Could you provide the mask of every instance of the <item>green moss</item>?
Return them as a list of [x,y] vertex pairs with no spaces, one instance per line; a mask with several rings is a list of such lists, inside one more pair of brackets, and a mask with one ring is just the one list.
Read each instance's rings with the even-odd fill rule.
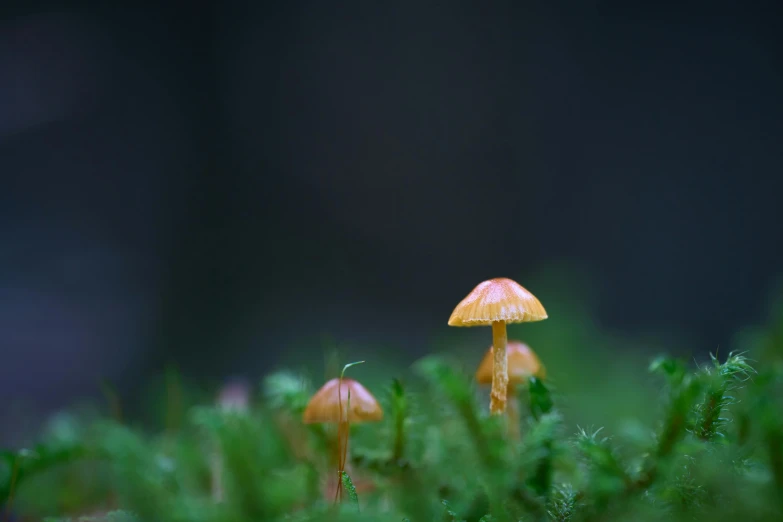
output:
[[[522,440],[509,439],[506,418],[488,415],[487,403],[461,359],[431,355],[415,364],[413,373],[391,375],[376,389],[387,414],[383,423],[352,425],[352,464],[339,478],[347,495],[337,506],[323,484],[336,473],[328,465],[329,434],[323,426],[301,424],[301,415],[314,388],[306,376],[286,371],[264,377],[260,396],[248,412],[224,411],[209,405],[192,405],[167,399],[175,415],[161,415],[159,430],[137,429],[107,411],[106,418],[61,413],[32,450],[0,452],[0,497],[16,512],[46,520],[170,522],[343,521],[607,521],[780,520],[783,515],[783,420],[781,410],[782,367],[773,363],[755,370],[743,352],[701,366],[666,357],[656,358],[650,366],[649,382],[660,392],[629,418],[625,410],[614,425],[624,428],[579,428],[574,420],[589,417],[589,410],[573,416],[574,392],[535,379],[519,394]],[[588,389],[605,418],[613,414],[613,395]],[[219,501],[213,495],[213,472],[220,468],[222,491]],[[641,381],[644,366],[638,362],[624,370]],[[627,377],[621,380],[616,395],[629,392]],[[169,392],[181,386],[169,373]]]

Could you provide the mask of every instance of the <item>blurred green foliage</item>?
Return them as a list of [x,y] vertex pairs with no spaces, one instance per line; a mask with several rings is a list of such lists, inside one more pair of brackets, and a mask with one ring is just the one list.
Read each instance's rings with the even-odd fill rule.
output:
[[[152,430],[129,424],[110,406],[105,415],[82,409],[56,415],[32,449],[0,452],[0,500],[5,509],[38,520],[188,522],[303,521],[605,521],[783,520],[783,327],[783,307],[773,302],[768,322],[739,332],[735,352],[695,360],[654,355],[663,348],[653,343],[608,335],[592,322],[587,302],[565,298],[572,292],[591,294],[583,281],[539,274],[540,284],[551,292],[545,301],[552,321],[510,328],[509,337],[523,339],[538,352],[552,377],[545,381],[533,379],[510,400],[519,400],[521,441],[510,437],[506,417],[488,416],[487,390],[477,387],[472,374],[489,343],[489,332],[478,328],[452,332],[432,342],[439,350],[406,368],[385,360],[376,364],[369,349],[366,363],[350,370],[375,393],[386,413],[383,422],[351,426],[350,466],[337,477],[333,465],[334,431],[330,426],[302,424],[300,416],[318,385],[336,374],[345,361],[332,350],[332,375],[324,375],[324,368],[305,367],[264,376],[249,411],[224,410],[170,371],[156,387],[158,396],[150,421],[160,429]],[[335,503],[329,481],[340,480],[346,493],[342,502]],[[215,469],[220,471],[222,496],[215,498]]]

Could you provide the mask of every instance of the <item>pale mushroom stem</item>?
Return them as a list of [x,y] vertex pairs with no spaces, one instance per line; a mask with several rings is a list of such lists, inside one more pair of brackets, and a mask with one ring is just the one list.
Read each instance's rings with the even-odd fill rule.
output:
[[335,502],[342,499],[342,478],[341,473],[345,471],[348,455],[350,429],[348,421],[342,421],[338,423],[337,430],[337,450],[336,454],[337,472],[337,476],[335,477],[337,481],[335,493]]
[[491,414],[503,414],[506,408],[508,380],[507,357],[507,338],[506,323],[503,321],[494,321],[492,325],[494,354],[493,365],[493,375],[490,399],[490,410]]
[[349,450],[349,442],[350,428],[348,422],[342,422],[338,427],[338,433],[340,453],[338,465],[340,471],[345,471],[347,465]]

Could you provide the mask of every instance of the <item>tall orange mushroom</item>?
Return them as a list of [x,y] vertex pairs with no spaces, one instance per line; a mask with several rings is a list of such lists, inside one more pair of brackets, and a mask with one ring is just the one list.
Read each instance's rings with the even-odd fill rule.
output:
[[382,408],[376,399],[365,387],[355,380],[340,377],[330,380],[320,389],[311,398],[303,414],[303,423],[332,423],[337,424],[337,437],[336,462],[338,469],[337,496],[341,490],[341,474],[345,469],[348,454],[349,434],[350,423],[375,422],[382,420],[383,416]]
[[506,324],[545,320],[548,316],[543,306],[535,296],[513,280],[505,278],[496,278],[479,283],[455,308],[448,322],[450,326],[466,327],[475,326],[492,326],[494,354],[492,386],[490,400],[490,411],[494,414],[501,414],[505,412],[507,397],[508,374],[506,349],[507,341]]
[[[520,438],[519,425],[519,404],[514,398],[516,385],[526,384],[530,377],[536,377],[543,380],[546,375],[546,369],[534,352],[526,344],[519,341],[509,340],[507,344],[508,393],[512,395],[512,400],[508,406],[509,428],[511,436],[516,439]],[[494,349],[491,345],[480,364],[476,373],[476,381],[480,384],[491,384],[493,379],[494,355]]]

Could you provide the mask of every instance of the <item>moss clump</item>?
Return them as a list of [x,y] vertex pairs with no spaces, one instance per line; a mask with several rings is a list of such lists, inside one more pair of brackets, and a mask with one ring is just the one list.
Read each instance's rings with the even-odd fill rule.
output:
[[[455,521],[780,520],[783,506],[783,431],[777,390],[783,381],[783,371],[775,366],[757,374],[744,354],[731,354],[721,362],[715,356],[708,367],[691,367],[669,357],[656,358],[649,368],[662,386],[661,408],[638,412],[658,427],[654,430],[609,434],[603,429],[572,428],[557,404],[569,398],[556,395],[540,380],[531,379],[527,390],[510,399],[521,401],[522,440],[509,439],[505,417],[490,416],[479,399],[470,374],[446,358],[431,356],[414,365],[414,375],[389,381],[383,397],[388,414],[381,425],[354,425],[356,443],[350,472],[339,476],[348,495],[336,506],[323,491],[329,473],[329,438],[320,425],[303,425],[300,416],[313,389],[307,380],[287,372],[265,378],[262,398],[245,414],[196,405],[179,428],[164,427],[157,433],[132,428],[115,419],[80,420],[74,416],[67,438],[44,436],[42,444],[30,450],[0,452],[0,496],[15,512],[53,521],[229,522],[290,520],[301,521]],[[219,502],[211,497],[211,462],[216,450],[221,454],[223,495]]]

